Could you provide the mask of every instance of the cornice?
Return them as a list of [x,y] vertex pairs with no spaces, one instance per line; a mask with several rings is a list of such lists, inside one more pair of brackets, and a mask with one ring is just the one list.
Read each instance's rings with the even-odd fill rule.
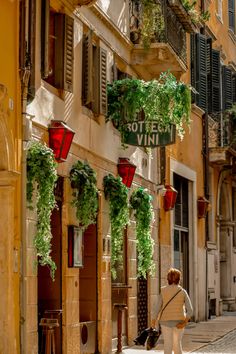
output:
[[[93,12],[106,26],[119,40],[122,44],[130,50],[132,50],[133,46],[134,46],[132,42],[123,34],[121,33],[119,29],[116,25],[102,10],[97,4],[96,4],[89,8],[89,11]],[[112,49],[112,44],[107,41],[102,33],[99,33],[97,29],[91,24],[83,13],[78,10],[75,13],[78,18],[90,28],[103,40],[106,45]]]

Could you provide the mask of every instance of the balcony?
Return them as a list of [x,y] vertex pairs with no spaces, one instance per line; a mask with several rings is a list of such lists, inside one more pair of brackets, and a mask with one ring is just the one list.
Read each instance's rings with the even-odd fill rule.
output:
[[[145,48],[142,42],[142,20],[143,10],[141,2],[137,0],[130,0],[130,37],[134,45],[131,56],[131,63],[134,68],[145,80],[149,80],[158,77],[161,72],[169,70],[178,78],[185,72],[187,68],[186,31],[187,25],[184,27],[180,20],[180,14],[178,17],[175,11],[169,6],[169,2],[158,0],[156,0],[156,5],[160,10],[160,15],[156,24],[156,30],[154,30],[154,35],[150,44],[149,48]],[[189,18],[189,16],[183,8],[183,10]]]
[[208,118],[208,125],[209,147],[209,160],[212,164],[219,165],[232,166],[232,157],[236,156],[236,122],[231,119],[223,113],[219,113],[215,115]]

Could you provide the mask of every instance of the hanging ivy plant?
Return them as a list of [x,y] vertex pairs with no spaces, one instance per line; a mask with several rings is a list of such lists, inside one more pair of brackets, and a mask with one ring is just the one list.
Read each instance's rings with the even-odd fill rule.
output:
[[36,248],[40,265],[47,265],[50,267],[52,280],[54,276],[56,268],[56,264],[51,258],[51,241],[52,237],[51,228],[51,214],[56,205],[54,190],[57,179],[58,178],[56,169],[57,165],[54,159],[53,151],[45,145],[39,142],[32,142],[28,150],[27,157],[27,200],[29,203],[29,208],[33,210],[33,193],[36,186],[36,197],[37,219],[37,231],[34,240],[34,244]]
[[81,227],[85,229],[91,224],[96,223],[96,219],[98,210],[98,192],[96,174],[94,170],[90,166],[87,162],[82,162],[78,160],[72,167],[70,174],[71,187],[74,189],[73,195],[74,199],[73,199],[72,203],[76,208],[76,216]]
[[138,276],[146,278],[147,273],[148,274],[152,275],[154,271],[155,267],[154,262],[152,257],[153,253],[154,242],[151,236],[151,223],[153,219],[153,210],[151,201],[152,199],[151,195],[147,191],[147,189],[139,188],[134,190],[130,198],[130,204],[131,208],[135,210],[136,228],[137,245],[138,257]]
[[105,198],[109,200],[110,217],[111,225],[111,269],[112,279],[115,280],[117,276],[116,267],[118,266],[122,266],[123,262],[123,233],[125,228],[129,221],[128,193],[128,188],[122,183],[122,179],[119,177],[116,178],[110,174],[105,176],[103,181],[104,187]]
[[161,74],[159,79],[147,82],[137,79],[128,79],[118,80],[108,85],[108,108],[107,121],[112,121],[115,127],[120,131],[122,141],[127,131],[126,124],[132,122],[139,120],[142,115],[145,117],[140,120],[144,120],[147,124],[153,121],[157,122],[159,131],[165,131],[169,130],[171,124],[176,125],[176,129],[179,136],[182,139],[184,135],[184,124],[190,125],[191,101],[191,92],[190,87],[182,82],[178,82],[173,74],[166,72]]

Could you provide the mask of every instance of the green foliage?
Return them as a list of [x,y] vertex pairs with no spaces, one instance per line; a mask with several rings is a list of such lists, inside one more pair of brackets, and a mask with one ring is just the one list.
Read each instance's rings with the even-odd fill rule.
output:
[[191,20],[194,24],[198,24],[200,22],[207,22],[210,18],[210,12],[208,11],[203,12],[199,13],[195,8],[195,6],[197,3],[197,1],[195,0],[191,1],[187,0],[181,0],[183,6],[189,15],[191,19]]
[[104,187],[105,198],[109,200],[109,204],[111,225],[111,251],[112,249],[111,258],[111,270],[112,278],[116,279],[117,275],[116,268],[118,266],[122,266],[123,260],[123,237],[124,229],[129,221],[128,193],[128,188],[122,183],[122,179],[119,177],[116,178],[110,174],[105,176],[103,181]]
[[162,8],[161,3],[158,3],[154,0],[141,0],[142,6],[141,19],[141,28],[140,30],[141,34],[141,38],[144,48],[149,48],[151,43],[156,39],[157,39],[157,37],[160,42],[162,38],[163,40],[164,32],[164,18],[162,12]]
[[138,257],[138,276],[146,278],[147,273],[148,274],[152,275],[155,269],[155,266],[152,258],[153,252],[154,242],[151,236],[151,223],[153,219],[153,210],[151,202],[152,198],[145,189],[139,188],[134,190],[130,198],[130,204],[131,208],[135,210],[136,228],[137,245]]
[[98,208],[98,193],[96,175],[95,171],[91,168],[89,164],[85,162],[84,163],[78,160],[72,167],[70,174],[71,187],[74,189],[73,195],[74,199],[73,199],[72,203],[76,208],[76,216],[80,225],[84,230],[91,224],[95,224],[96,220]]
[[108,110],[107,121],[111,120],[120,132],[122,141],[126,133],[125,123],[138,121],[140,113],[144,112],[145,122],[158,121],[159,130],[164,131],[168,130],[171,124],[175,124],[179,136],[182,140],[184,133],[183,123],[190,124],[191,100],[191,92],[189,87],[182,82],[178,82],[173,74],[166,72],[161,74],[159,79],[146,82],[138,79],[128,79],[118,80],[108,85]]
[[29,203],[29,208],[33,210],[32,200],[35,184],[36,182],[36,196],[37,218],[37,231],[34,240],[34,244],[36,248],[39,259],[39,263],[44,266],[47,265],[50,267],[52,280],[54,276],[56,268],[56,264],[51,258],[51,241],[52,237],[51,230],[51,218],[52,210],[55,208],[56,204],[54,193],[54,189],[57,179],[57,169],[56,171],[57,164],[55,163],[53,151],[45,145],[39,142],[32,142],[29,148],[27,156],[27,200]]

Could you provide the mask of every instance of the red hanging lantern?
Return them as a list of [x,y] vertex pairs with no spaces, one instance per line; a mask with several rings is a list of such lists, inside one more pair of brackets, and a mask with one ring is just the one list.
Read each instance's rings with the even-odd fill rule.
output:
[[54,120],[48,128],[49,132],[49,146],[53,151],[57,162],[65,162],[75,133],[72,129],[67,126],[65,122],[58,120]]
[[166,192],[164,196],[164,207],[165,211],[168,211],[173,209],[175,205],[176,200],[178,192],[173,186],[169,185],[165,185]]
[[135,173],[136,167],[133,163],[130,162],[129,158],[119,158],[118,163],[118,173],[121,178],[122,178],[122,182],[129,188],[131,187],[133,179]]
[[205,218],[207,214],[209,203],[209,201],[204,197],[199,197],[197,201],[198,211],[198,218]]

